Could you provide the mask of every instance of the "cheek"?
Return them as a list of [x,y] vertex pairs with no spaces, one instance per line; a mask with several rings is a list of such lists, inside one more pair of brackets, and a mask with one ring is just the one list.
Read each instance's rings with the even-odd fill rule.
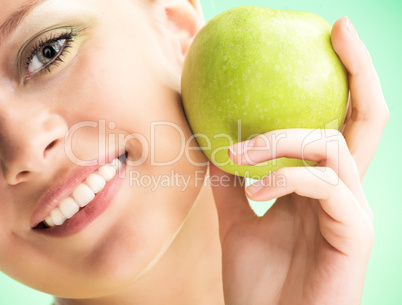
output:
[[158,114],[164,116],[165,112],[169,107],[169,100],[172,96],[160,82],[153,69],[150,69],[151,62],[156,60],[151,54],[147,54],[141,49],[131,46],[121,47],[125,43],[116,39],[110,42],[107,47],[99,45],[91,40],[80,52],[80,56],[74,64],[74,70],[68,81],[64,83],[62,91],[59,95],[68,101],[61,106],[70,105],[65,110],[69,116],[75,116],[75,120],[96,119],[102,118],[119,123],[119,128],[130,130],[137,120],[149,121],[158,119]]
[[[152,68],[156,59],[150,52],[144,52],[145,47],[139,48],[118,48],[123,41],[116,40],[107,48],[92,44],[87,45],[83,51],[83,54],[75,64],[73,73],[63,90],[66,94],[59,94],[68,98],[67,102],[63,104],[65,115],[70,117],[70,122],[84,121],[88,120],[97,122],[101,119],[116,123],[117,128],[128,134],[136,133],[145,138],[149,154],[153,153],[153,158],[157,163],[172,161],[185,156],[185,152],[188,138],[192,136],[181,105],[179,95],[161,81]],[[203,158],[202,153],[191,152],[196,160]],[[120,51],[119,56],[115,55]]]

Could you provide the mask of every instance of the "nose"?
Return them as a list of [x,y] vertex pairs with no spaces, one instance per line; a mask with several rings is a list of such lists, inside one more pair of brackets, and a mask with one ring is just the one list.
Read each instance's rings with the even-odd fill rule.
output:
[[31,180],[37,175],[49,169],[52,160],[63,145],[68,128],[63,118],[58,115],[44,112],[36,113],[29,112],[29,115],[19,115],[15,113],[1,118],[0,135],[0,152],[2,173],[5,181],[10,185],[14,185]]

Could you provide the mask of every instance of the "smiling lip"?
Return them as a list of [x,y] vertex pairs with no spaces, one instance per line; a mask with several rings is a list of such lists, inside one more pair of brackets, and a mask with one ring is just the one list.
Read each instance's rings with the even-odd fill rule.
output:
[[[71,194],[77,185],[81,183],[92,173],[102,166],[110,162],[124,153],[124,151],[117,155],[115,153],[111,155],[101,164],[89,167],[79,167],[72,172],[63,183],[53,188],[45,194],[39,203],[31,219],[30,225],[37,232],[61,237],[74,234],[82,230],[86,227],[101,214],[109,205],[111,200],[117,192],[123,179],[119,179],[119,173],[112,180],[108,181],[106,185],[102,191],[98,193],[90,203],[62,225],[53,227],[48,229],[35,229],[59,203],[62,200]],[[124,163],[119,172],[124,172],[125,168],[125,164]]]

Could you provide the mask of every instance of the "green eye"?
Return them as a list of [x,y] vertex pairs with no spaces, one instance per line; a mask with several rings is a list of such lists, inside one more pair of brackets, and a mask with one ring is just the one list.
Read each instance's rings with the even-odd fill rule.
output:
[[27,71],[28,74],[32,75],[37,72],[45,68],[48,68],[49,64],[60,58],[60,56],[64,50],[66,46],[67,40],[65,39],[61,39],[50,43],[42,47],[37,51],[33,54],[28,66]]
[[26,58],[26,64],[24,72],[25,75],[23,79],[23,83],[26,83],[31,77],[40,72],[46,70],[50,73],[50,67],[57,65],[64,61],[62,59],[66,52],[73,45],[75,34],[72,29],[64,30],[55,31],[47,37],[39,40],[30,48],[28,53],[25,53]]

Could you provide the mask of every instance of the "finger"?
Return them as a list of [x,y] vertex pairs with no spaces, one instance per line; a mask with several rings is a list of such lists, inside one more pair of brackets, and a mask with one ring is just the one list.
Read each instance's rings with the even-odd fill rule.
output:
[[256,219],[257,217],[253,210],[251,208],[248,200],[245,194],[244,189],[246,180],[242,177],[232,175],[223,171],[218,168],[211,162],[209,162],[209,171],[212,190],[218,214],[219,222],[219,226],[221,241],[223,240],[229,230],[235,225],[239,226],[243,223]]
[[389,115],[378,77],[372,63],[371,58],[365,46],[358,36],[352,24],[347,17],[343,17],[336,22],[332,29],[331,39],[333,47],[348,71],[349,77],[352,113],[345,126],[344,134],[351,153],[355,160],[359,171],[359,176],[362,179],[374,155],[380,141],[381,136]]
[[[293,193],[303,196],[319,200],[323,214],[320,219],[320,228],[327,241],[334,247],[343,252],[347,251],[345,247],[347,242],[355,241],[367,233],[367,227],[372,227],[370,215],[364,211],[356,198],[346,185],[340,180],[332,169],[325,167],[295,167],[278,169],[275,173],[276,179],[271,179],[272,174],[246,188],[246,193],[252,200],[259,201],[264,201],[284,196]],[[276,185],[275,181],[283,181]],[[348,247],[353,246],[353,243],[346,246]]]
[[359,174],[356,164],[350,153],[345,140],[342,134],[336,130],[322,129],[284,129],[269,132],[257,136],[251,140],[238,143],[229,147],[229,157],[235,162],[242,165],[254,165],[266,161],[283,157],[288,158],[295,158],[307,161],[316,161],[318,166],[331,168],[337,175],[338,179],[342,180],[358,200],[364,210],[371,214],[372,210],[366,200],[360,183]]
[[342,134],[336,130],[314,129],[285,129],[268,132],[257,136],[251,140],[232,145],[229,149],[229,157],[238,164],[245,165],[254,165],[266,161],[284,157],[287,158],[295,158],[307,161],[316,161],[318,166],[330,167],[349,188],[360,197],[363,195],[361,189],[357,169],[353,159],[350,154],[344,138]]
[[350,91],[349,94],[347,106],[348,104],[348,106],[344,121],[340,130],[342,134],[344,134],[345,128],[347,123],[348,123],[352,113],[351,100],[350,95]]

